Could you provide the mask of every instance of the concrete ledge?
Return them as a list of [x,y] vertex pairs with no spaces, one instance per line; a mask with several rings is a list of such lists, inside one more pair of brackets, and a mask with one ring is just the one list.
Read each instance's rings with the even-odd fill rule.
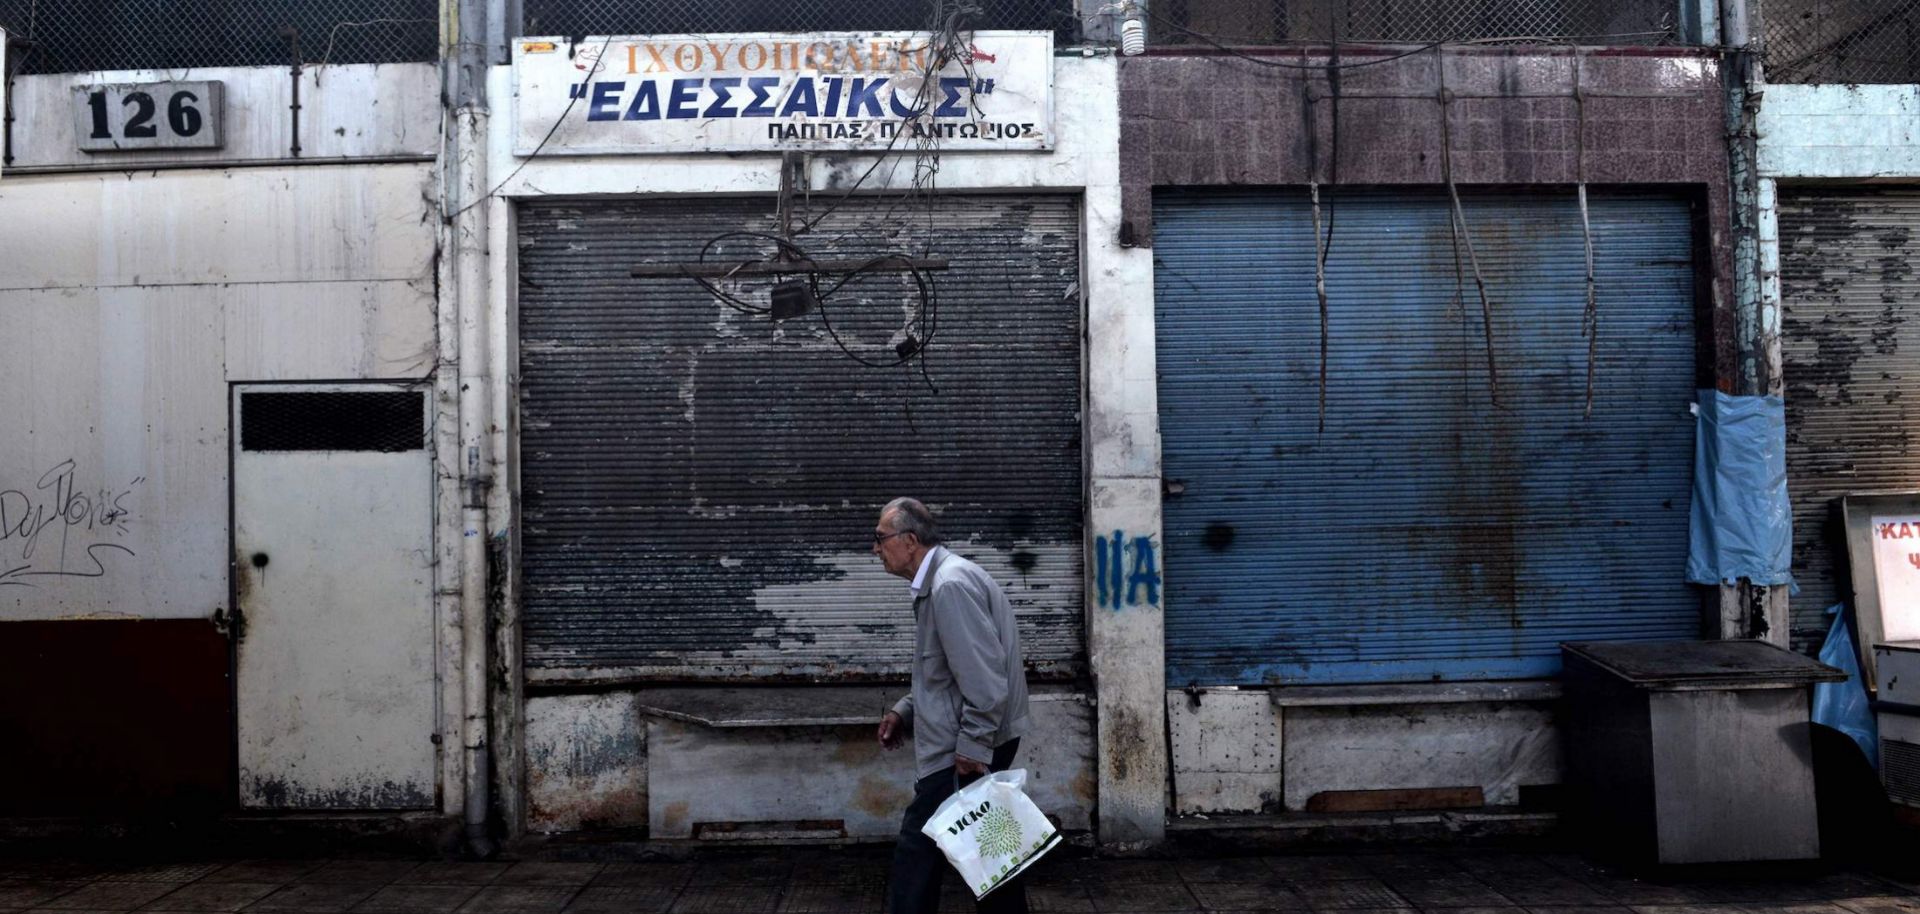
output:
[[1275,850],[1360,845],[1434,843],[1503,843],[1523,840],[1537,848],[1539,839],[1557,834],[1559,815],[1548,811],[1511,809],[1495,810],[1324,815],[1306,814],[1193,816],[1171,819],[1168,826],[1169,850],[1175,853]]
[[[718,728],[825,727],[875,724],[887,709],[906,692],[908,687],[904,684],[873,686],[824,686],[786,685],[751,687],[645,689],[636,693],[641,714]],[[1058,686],[1032,685],[1030,701],[1087,701],[1087,695]]]
[[463,854],[464,823],[458,817],[429,812],[345,812],[337,813],[237,813],[201,818],[156,819],[152,818],[114,819],[63,817],[31,818],[0,818],[0,853],[23,856],[75,855],[79,857],[150,854],[173,856],[196,853],[238,857],[359,854],[433,855],[451,858]]
[[1499,682],[1427,683],[1321,686],[1283,686],[1266,689],[1270,700],[1277,707],[1347,706],[1469,703],[1480,702],[1551,701],[1561,698],[1562,690],[1558,680],[1526,680]]

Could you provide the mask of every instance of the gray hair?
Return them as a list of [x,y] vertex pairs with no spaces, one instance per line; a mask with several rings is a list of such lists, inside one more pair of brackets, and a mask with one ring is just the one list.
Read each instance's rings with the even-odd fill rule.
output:
[[929,547],[940,545],[942,541],[938,531],[937,521],[931,511],[920,501],[906,496],[889,501],[880,513],[882,518],[893,516],[894,532],[912,533],[920,544]]

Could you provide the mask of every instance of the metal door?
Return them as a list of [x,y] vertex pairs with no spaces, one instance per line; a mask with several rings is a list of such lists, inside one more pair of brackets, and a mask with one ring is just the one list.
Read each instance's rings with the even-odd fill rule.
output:
[[270,809],[398,809],[435,805],[435,657],[431,579],[433,482],[426,391],[402,384],[236,386],[234,391],[233,522],[240,802],[243,807]]
[[1699,600],[1684,581],[1693,441],[1694,313],[1692,217],[1687,201],[1657,195],[1595,194],[1591,206],[1599,288],[1592,416],[1585,415],[1588,356],[1581,215],[1571,194],[1472,195],[1464,202],[1492,302],[1493,397],[1482,312],[1464,251],[1456,256],[1445,193],[1340,191],[1332,204],[1325,429],[1319,429],[1321,319],[1315,289],[1313,213],[1304,190],[1252,193],[1179,193],[1156,197],[1156,309],[1165,477],[1166,634],[1170,685],[1410,681],[1548,676],[1557,671],[1559,641],[1691,637],[1699,631]]

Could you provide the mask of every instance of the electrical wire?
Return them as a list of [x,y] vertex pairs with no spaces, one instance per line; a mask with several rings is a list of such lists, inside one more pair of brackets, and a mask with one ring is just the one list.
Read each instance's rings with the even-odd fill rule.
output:
[[[968,21],[982,11],[977,6],[961,5],[946,11],[937,1],[926,49],[930,54],[923,78],[908,108],[909,112],[923,112],[931,102],[929,90],[939,85],[938,75],[951,64],[958,63],[969,87],[976,82],[971,51],[960,38],[961,32],[971,32]],[[907,128],[918,115],[908,115],[901,118],[900,125],[871,164],[820,213],[809,220],[796,234],[808,234],[860,190],[882,164],[892,159],[900,140],[911,132]],[[927,180],[938,171],[939,141],[936,131],[927,131],[916,139],[916,157],[913,190],[902,199],[914,199],[922,194]],[[978,98],[969,98],[977,114]]]
[[[792,260],[809,260],[804,251],[780,236],[768,233],[748,231],[736,231],[721,234],[707,241],[698,255],[697,265],[704,265],[713,249],[723,241],[733,238],[753,238],[771,241],[779,248],[782,256]],[[752,315],[770,314],[772,309],[756,306],[721,289],[705,277],[683,268],[683,273],[724,303],[738,311]],[[735,269],[754,263],[763,261],[743,261]]]
[[[584,90],[577,94],[570,94],[568,103],[533,150],[521,160],[515,169],[490,190],[444,217],[445,221],[450,223],[474,207],[494,197],[520,174],[531,162],[535,160],[565,122],[570,113],[585,94]],[[609,35],[603,41],[601,47],[584,79],[589,80],[603,67],[606,49],[610,46],[613,36]]]
[[1330,182],[1326,205],[1326,225],[1324,237],[1321,231],[1322,202],[1318,180],[1317,117],[1309,115],[1309,188],[1311,197],[1316,248],[1316,294],[1319,308],[1320,330],[1320,352],[1317,433],[1324,434],[1330,357],[1330,311],[1326,281],[1327,266],[1334,231],[1336,212],[1333,206],[1333,188],[1339,184],[1340,155],[1339,150],[1340,125],[1339,118],[1339,48],[1337,32],[1329,26],[1334,35],[1327,75],[1330,91],[1330,106],[1331,148],[1329,170]]
[[1589,212],[1584,147],[1585,117],[1585,101],[1582,83],[1582,54],[1578,48],[1573,48],[1573,93],[1576,109],[1575,138],[1577,194],[1582,227],[1585,259],[1585,307],[1583,312],[1582,331],[1587,340],[1587,358],[1584,418],[1591,418],[1594,403],[1598,329],[1597,285],[1595,269],[1594,241]]
[[[845,356],[864,366],[874,368],[894,368],[918,359],[921,376],[931,391],[939,393],[925,364],[925,353],[938,334],[938,288],[924,269],[915,266],[909,253],[897,251],[869,258],[829,283],[823,283],[820,272],[797,265],[815,262],[809,252],[793,241],[771,233],[750,231],[736,231],[719,234],[703,244],[697,264],[704,265],[715,248],[727,240],[743,238],[770,241],[778,251],[775,259],[742,260],[740,267],[755,264],[779,266],[783,263],[797,262],[791,273],[774,275],[804,275],[807,287],[829,337]],[[833,324],[830,303],[836,294],[862,276],[881,271],[906,275],[914,285],[919,305],[907,326],[907,339],[895,348],[895,359],[871,358],[850,347]],[[719,287],[711,280],[685,268],[681,272],[733,310],[755,316],[769,315],[773,309],[755,305]]]
[[[1438,53],[1437,66],[1442,133],[1442,170],[1451,203],[1450,219],[1456,241],[1466,249],[1481,306],[1490,399],[1494,407],[1501,408],[1498,380],[1498,372],[1491,304],[1472,238],[1470,226],[1462,205],[1452,170],[1450,133],[1451,97],[1446,86],[1445,59],[1443,50]],[[1457,285],[1461,282],[1459,275],[1459,262],[1456,248],[1455,264]]]

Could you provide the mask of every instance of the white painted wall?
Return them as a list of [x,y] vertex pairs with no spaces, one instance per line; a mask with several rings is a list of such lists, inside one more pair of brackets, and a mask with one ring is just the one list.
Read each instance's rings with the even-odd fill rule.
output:
[[[1115,530],[1160,542],[1159,448],[1152,312],[1151,251],[1120,247],[1119,129],[1117,71],[1113,57],[1059,57],[1054,60],[1055,149],[1048,153],[944,153],[937,183],[940,191],[1083,191],[1083,293],[1087,303],[1088,538]],[[1099,832],[1104,841],[1125,843],[1157,840],[1164,831],[1167,774],[1161,608],[1153,604],[1118,611],[1090,609],[1089,647],[1097,688]],[[779,186],[779,158],[722,155],[514,158],[512,73],[502,66],[491,73],[489,91],[494,103],[487,186],[508,197],[669,194],[774,194]],[[809,159],[809,178],[815,198],[851,186],[873,160],[869,156],[821,154]],[[499,328],[511,327],[514,289],[497,278],[509,275],[514,246],[496,244],[492,309]],[[899,191],[910,186],[913,169],[876,168],[861,192]],[[496,372],[495,398],[504,403],[511,394],[506,372]],[[495,478],[511,478],[510,468],[502,467]]]
[[[0,387],[0,488],[5,530],[0,532],[0,580],[0,621],[99,615],[154,618],[207,617],[227,604],[229,381],[422,378],[434,369],[434,187],[431,164],[276,167],[50,175],[9,174],[0,184]],[[65,503],[81,518],[22,536]],[[71,463],[72,490],[45,474]],[[77,576],[27,576],[30,572],[63,570]]]
[[[229,67],[158,71],[147,70],[107,71],[17,77],[13,85],[15,158],[7,172],[52,168],[146,166],[160,164],[270,161],[289,158],[292,140],[292,81],[287,68]],[[305,70],[301,84],[301,157],[309,159],[434,156],[440,143],[439,73],[432,63],[376,65],[333,65]],[[214,79],[225,83],[225,145],[222,149],[95,153],[80,152],[76,143],[73,87],[106,84]]]
[[1762,176],[1785,179],[1845,178],[1860,179],[1920,177],[1920,85],[1772,85],[1766,86],[1757,120],[1759,162]]

